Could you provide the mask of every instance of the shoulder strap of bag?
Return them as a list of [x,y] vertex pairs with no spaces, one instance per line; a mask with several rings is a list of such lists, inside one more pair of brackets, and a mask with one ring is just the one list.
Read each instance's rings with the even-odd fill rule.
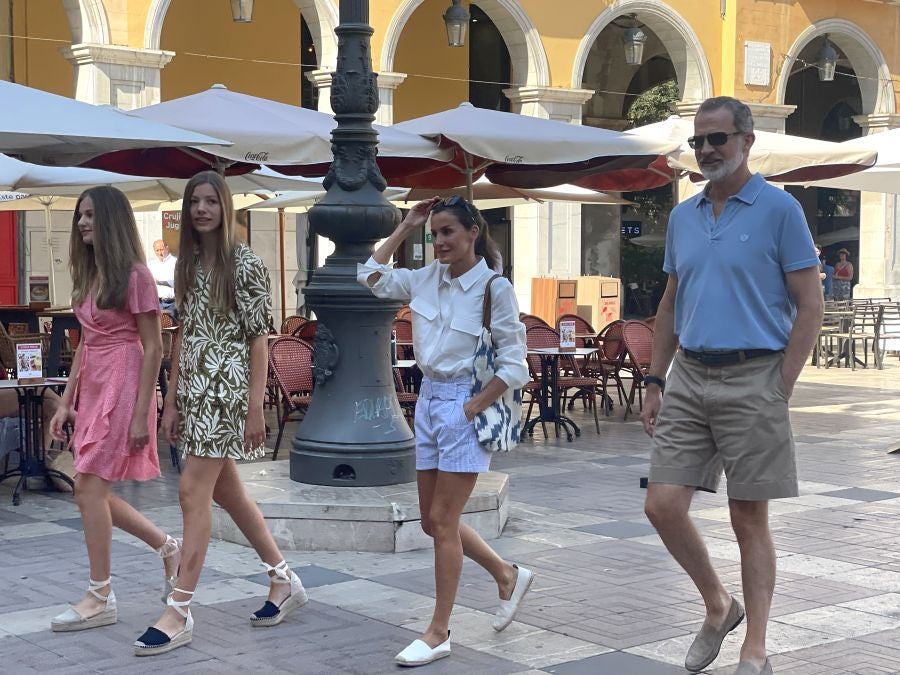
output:
[[503,276],[497,273],[488,280],[485,288],[483,304],[483,327],[490,331],[491,327],[491,285],[493,281]]

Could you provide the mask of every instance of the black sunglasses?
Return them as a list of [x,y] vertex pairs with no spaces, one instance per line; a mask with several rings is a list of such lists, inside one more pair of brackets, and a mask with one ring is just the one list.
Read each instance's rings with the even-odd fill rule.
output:
[[691,149],[701,149],[706,141],[713,147],[720,147],[727,143],[728,139],[732,136],[737,135],[743,135],[744,132],[715,132],[705,135],[696,135],[688,138],[687,142]]
[[431,209],[431,214],[445,209],[457,207],[462,207],[466,212],[474,224],[478,223],[474,207],[465,199],[457,194],[446,199],[441,200],[435,203]]

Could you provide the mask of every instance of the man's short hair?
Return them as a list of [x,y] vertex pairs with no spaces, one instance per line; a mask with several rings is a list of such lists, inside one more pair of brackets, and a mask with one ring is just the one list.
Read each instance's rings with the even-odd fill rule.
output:
[[732,112],[736,131],[743,133],[753,133],[754,129],[754,123],[751,110],[746,104],[735,98],[727,96],[721,96],[707,99],[700,106],[696,114],[703,113],[725,108]]

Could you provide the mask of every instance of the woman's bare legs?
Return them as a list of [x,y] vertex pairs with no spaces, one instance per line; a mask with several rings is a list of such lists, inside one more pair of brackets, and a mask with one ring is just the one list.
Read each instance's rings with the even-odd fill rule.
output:
[[[84,535],[88,554],[91,580],[102,581],[110,578],[110,565],[112,530],[112,521],[108,499],[110,492],[109,482],[93,474],[78,474],[75,480],[76,484],[74,498],[81,513]],[[82,617],[91,617],[106,608],[104,603],[88,592],[83,599],[73,607]],[[110,585],[96,591],[100,596],[107,597],[111,589]]]
[[[518,576],[517,571],[512,564],[502,559],[483,539],[473,528],[460,522],[459,531],[464,555],[472,560],[488,571],[497,583],[499,597],[504,600],[509,599],[514,589]],[[431,525],[429,517],[438,474],[437,470],[417,471],[417,483],[422,526],[425,533],[431,536]]]
[[[501,594],[507,589],[507,598],[514,585],[516,572],[512,566],[505,562],[470,528],[461,525],[459,521],[463,509],[477,481],[478,473],[452,473],[434,470],[419,472],[420,508],[424,530],[434,539],[436,600],[433,617],[422,638],[432,649],[448,638],[449,622],[458,587],[464,552],[490,572],[501,588]],[[462,533],[467,529],[465,549]],[[425,500],[421,499],[424,492]]]
[[[219,475],[229,460],[188,455],[180,480],[179,495],[183,516],[183,544],[180,567],[176,587],[188,591],[194,591],[197,585],[206,555],[211,529],[211,512],[213,495]],[[154,627],[171,636],[181,631],[185,624],[185,619],[171,607],[167,607]],[[189,601],[193,596],[175,591],[171,597],[177,601]]]
[[[272,567],[285,560],[267,526],[258,505],[249,497],[237,471],[236,464],[233,460],[228,460],[220,473],[213,492],[213,498],[229,515],[263,561]],[[268,600],[279,606],[291,593],[291,584],[271,583]]]
[[[166,533],[122,498],[110,492],[108,499],[113,525],[139,539],[155,550],[163,546],[167,540]],[[163,559],[167,576],[173,576],[177,571],[178,560],[176,556],[170,556]]]

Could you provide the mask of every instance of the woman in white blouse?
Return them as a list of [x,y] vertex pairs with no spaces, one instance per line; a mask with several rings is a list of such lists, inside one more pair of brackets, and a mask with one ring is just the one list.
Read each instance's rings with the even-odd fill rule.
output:
[[[397,663],[408,666],[423,665],[450,654],[449,622],[465,554],[486,569],[498,583],[500,605],[492,625],[499,632],[509,625],[533,579],[533,572],[504,561],[472,528],[460,522],[461,513],[475,485],[478,473],[488,470],[492,453],[480,447],[472,420],[510,387],[518,388],[528,381],[524,325],[519,321],[516,297],[509,281],[501,277],[492,284],[492,337],[496,348],[495,377],[476,397],[471,394],[474,355],[482,324],[482,306],[485,288],[498,259],[498,251],[478,210],[458,196],[445,200],[435,198],[418,203],[358,272],[358,279],[378,296],[408,301],[412,311],[413,341],[417,363],[424,375],[415,415],[417,481],[423,530],[434,539],[436,603],[431,622],[424,634],[396,656]],[[403,241],[427,222],[430,213],[435,261],[422,269],[394,269],[390,260]]]

